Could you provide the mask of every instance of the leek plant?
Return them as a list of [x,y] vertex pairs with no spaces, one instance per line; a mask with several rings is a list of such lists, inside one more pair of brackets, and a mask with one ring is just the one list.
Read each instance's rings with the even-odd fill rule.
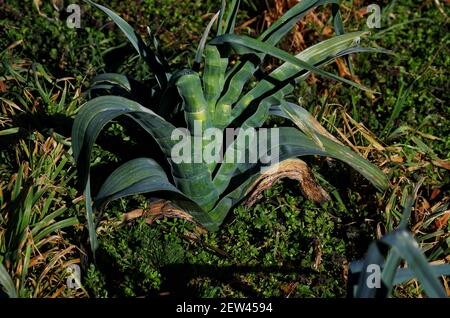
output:
[[[416,240],[408,228],[411,213],[420,184],[419,182],[415,187],[414,194],[408,193],[400,223],[396,228],[379,239],[371,243],[364,259],[351,262],[349,266],[348,297],[365,298],[385,298],[391,296],[394,286],[405,283],[414,279],[420,283],[422,289],[428,297],[435,298],[447,298],[447,292],[439,281],[439,277],[450,276],[450,264],[435,264],[429,263],[426,256]],[[406,261],[407,266],[402,266],[402,261]]]
[[[275,169],[269,165],[265,171],[261,169],[270,153],[278,152],[279,160],[275,165],[281,170],[285,162],[304,167],[304,163],[296,158],[309,155],[318,155],[342,160],[363,175],[379,190],[388,188],[388,179],[378,168],[342,144],[325,130],[305,109],[288,101],[287,97],[294,89],[297,82],[305,80],[311,73],[362,89],[367,89],[356,83],[324,70],[323,67],[337,58],[360,52],[386,52],[382,50],[360,46],[360,40],[364,32],[344,33],[338,2],[334,0],[305,0],[300,2],[256,38],[234,34],[236,18],[241,0],[223,1],[220,9],[210,22],[200,40],[193,65],[184,69],[172,70],[161,52],[155,38],[149,46],[132,28],[128,23],[108,8],[87,0],[92,5],[106,13],[119,27],[154,74],[154,82],[138,83],[121,74],[102,74],[93,79],[90,92],[97,96],[87,101],[76,116],[72,130],[72,147],[78,170],[78,177],[85,194],[90,244],[94,253],[97,247],[95,211],[101,211],[110,201],[127,196],[155,192],[169,194],[171,204],[192,216],[194,221],[209,230],[217,230],[232,207],[244,199],[259,181]],[[135,121],[160,147],[166,162],[158,162],[153,158],[136,158],[120,166],[108,177],[94,198],[91,193],[90,178],[90,166],[92,149],[98,135],[106,124],[123,115]],[[262,127],[270,116],[278,116],[294,123],[296,127],[279,127],[269,129],[269,136],[276,128],[278,137],[270,143],[273,147],[267,152],[257,151],[257,162],[224,161],[210,162],[181,162],[172,155],[177,143],[172,134],[178,128],[185,128],[190,138],[204,150],[211,140],[196,131],[196,127],[224,130],[231,127],[241,129],[235,141],[223,146],[223,157],[228,158],[247,153],[249,145],[262,136]],[[330,3],[336,36],[314,45],[293,56],[275,46],[301,18],[317,7]],[[283,64],[270,72],[264,72],[262,65],[267,57],[279,59]],[[244,146],[237,142],[246,129],[255,129],[257,135]],[[303,189],[314,182],[305,173]],[[319,191],[310,191],[319,194],[316,200],[327,198]],[[192,144],[189,152],[194,155],[197,150]],[[170,166],[169,172],[163,169],[164,163]]]

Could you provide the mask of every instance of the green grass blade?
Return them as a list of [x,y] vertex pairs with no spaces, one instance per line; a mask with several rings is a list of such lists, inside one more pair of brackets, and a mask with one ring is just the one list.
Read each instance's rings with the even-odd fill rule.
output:
[[388,136],[392,130],[394,126],[394,123],[401,113],[403,109],[403,107],[407,99],[410,95],[416,81],[413,81],[413,83],[409,85],[405,90],[404,87],[404,83],[403,81],[399,84],[401,85],[399,89],[399,96],[393,108],[392,112],[384,129],[382,133],[382,136]]
[[226,7],[226,0],[222,0],[220,12],[217,25],[217,36],[219,36],[223,34],[223,23],[224,23],[223,19]]
[[68,208],[64,206],[49,214],[40,221],[34,224],[33,224],[31,232],[32,235],[34,236],[44,227],[51,222],[56,218],[62,215],[67,209]]
[[162,63],[155,53],[151,51],[142,39],[127,22],[111,10],[105,7],[90,0],[84,0],[87,2],[96,7],[108,15],[126,36],[132,45],[142,58],[147,62],[154,73],[161,89],[165,89],[167,82],[167,78],[166,71]]
[[86,215],[88,231],[89,239],[89,243],[95,260],[95,254],[97,250],[99,245],[97,236],[96,232],[96,228],[95,217],[94,212],[92,206],[92,201],[90,181],[90,177],[88,176],[87,182],[84,190],[85,202]]
[[[333,3],[332,6],[332,11],[333,23],[335,31],[337,35],[341,35],[345,34],[345,30],[344,27],[340,10],[340,7],[338,3]],[[346,56],[345,60],[349,68],[350,73],[353,74],[353,67],[351,62],[350,57]]]
[[227,34],[212,40],[210,44],[219,45],[227,43],[232,46],[238,54],[255,54],[264,53],[296,66],[303,68],[318,75],[320,75],[330,79],[345,83],[354,87],[368,91],[370,90],[359,84],[323,70],[299,59],[282,50],[255,39],[245,36],[239,36],[232,34]]
[[201,61],[205,47],[208,36],[215,21],[218,19],[220,12],[217,12],[210,21],[207,26],[202,36],[196,53],[195,60],[194,71],[198,71]]
[[17,173],[15,176],[15,180],[13,189],[11,193],[11,201],[15,201],[19,196],[21,192],[22,188],[23,176],[23,172],[24,166],[22,165],[20,165]]
[[15,127],[14,128],[4,129],[5,130],[0,130],[0,136],[5,136],[18,133],[20,129],[21,128]]
[[237,15],[239,8],[241,0],[230,0],[232,1],[227,13],[227,18],[225,28],[225,33],[234,33],[234,31]]
[[[317,7],[321,5],[332,3],[336,4],[339,1],[335,0],[303,0],[289,10],[280,18],[274,23],[264,32],[260,35],[258,39],[263,41],[269,44],[274,45],[278,43],[295,25],[298,21],[312,10]],[[337,34],[340,35],[340,30],[337,30]]]
[[79,224],[79,220],[75,217],[71,217],[57,222],[50,225],[41,230],[34,238],[35,242],[37,243],[51,233],[55,232],[64,228],[73,226]]
[[122,74],[114,73],[105,73],[97,75],[91,80],[89,90],[95,90],[98,85],[102,85],[109,84],[113,86],[117,86],[124,90],[128,92],[131,92],[131,84],[127,76],[126,76]]
[[25,284],[27,279],[27,274],[28,274],[31,255],[32,245],[30,242],[27,242],[25,247],[25,251],[22,256],[22,270],[20,274],[19,296],[24,297],[25,288]]
[[16,298],[18,297],[17,292],[12,279],[5,267],[1,262],[0,264],[0,284],[5,293],[11,298]]

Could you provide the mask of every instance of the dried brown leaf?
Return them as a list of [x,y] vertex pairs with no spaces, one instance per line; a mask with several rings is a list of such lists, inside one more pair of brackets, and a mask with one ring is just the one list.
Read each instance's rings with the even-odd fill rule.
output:
[[285,178],[287,178],[299,181],[301,191],[307,198],[317,202],[323,202],[329,200],[330,198],[326,191],[316,182],[310,170],[304,161],[297,159],[287,159],[278,164],[273,166],[264,172],[252,185],[247,192],[248,196],[244,203],[247,206],[251,206],[257,202],[262,196],[263,191],[269,188],[279,180]]

